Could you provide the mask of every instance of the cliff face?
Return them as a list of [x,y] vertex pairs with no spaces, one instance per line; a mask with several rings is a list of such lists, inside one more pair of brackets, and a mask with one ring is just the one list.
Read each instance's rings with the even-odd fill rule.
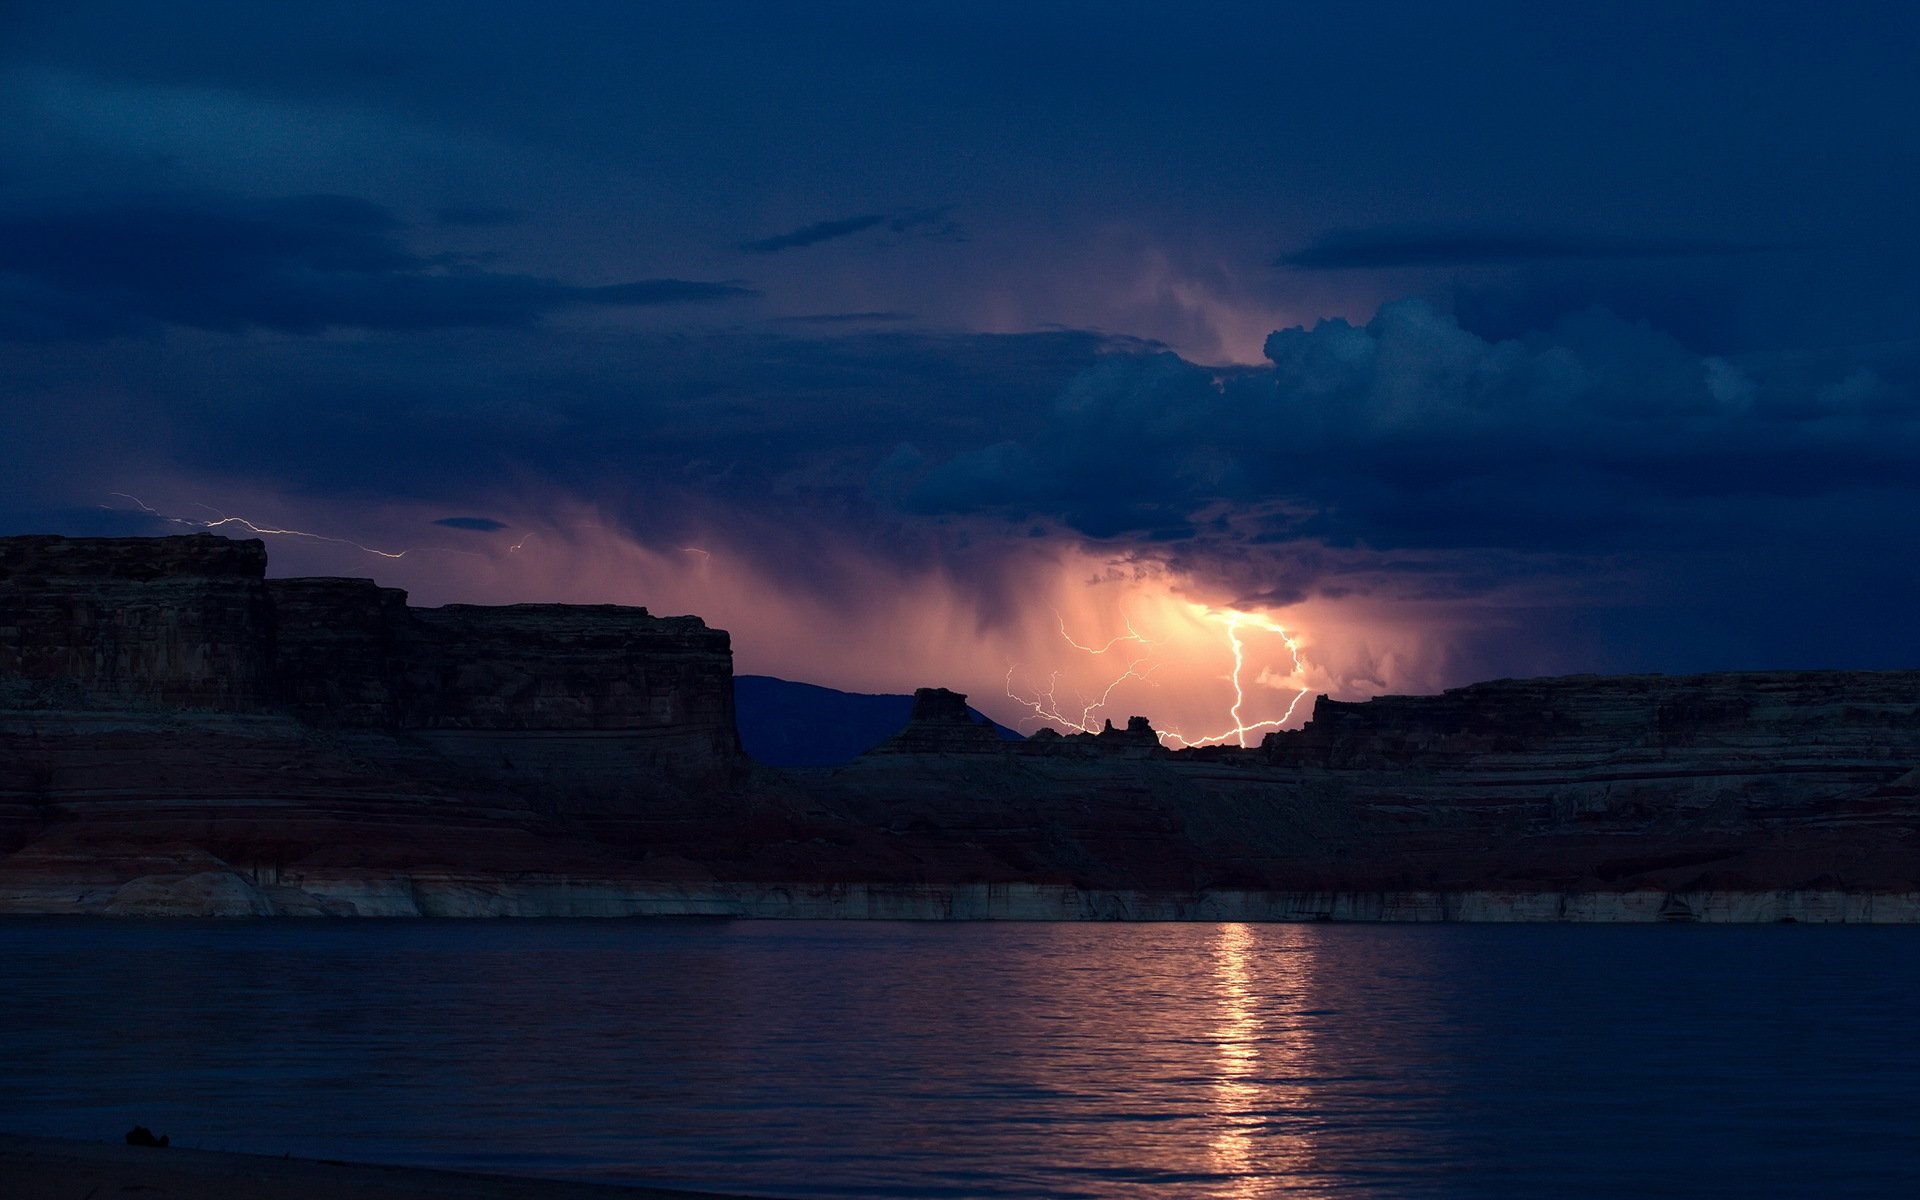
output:
[[[1270,736],[1259,749],[1164,750],[1144,717],[1103,733],[1002,742],[951,691],[922,689],[902,732],[844,768],[791,775],[745,768],[735,739],[728,636],[697,621],[611,606],[408,607],[404,593],[357,579],[265,579],[262,545],[204,536],[160,539],[0,539],[0,911],[491,912],[793,911],[899,915],[888,895],[958,912],[1098,914],[1669,914],[1920,914],[1920,671],[1502,680],[1430,696],[1319,703],[1305,730]],[[1038,889],[1060,901],[1002,903],[1010,888]],[[1833,897],[1910,897],[1863,907]]]
[[1828,671],[1671,676],[1571,677],[1481,683],[1431,696],[1389,696],[1358,704],[1320,698],[1304,730],[1268,735],[1261,752],[1273,766],[1335,772],[1388,803],[1449,806],[1459,814],[1545,832],[1630,831],[1688,819],[1715,821],[1727,828],[1793,819],[1848,824],[1861,834],[1887,819],[1898,829],[1913,816],[1887,804],[1897,779],[1920,762],[1920,672]]
[[299,718],[320,727],[397,728],[401,723],[408,635],[413,619],[403,590],[380,587],[365,579],[310,578],[271,581],[266,585],[275,618],[273,661],[276,696]]
[[267,586],[275,619],[273,662],[277,694],[296,716],[319,727],[379,729],[403,733],[473,771],[539,780],[562,807],[609,808],[657,773],[696,787],[724,786],[739,763],[728,636],[691,617],[657,618],[636,607],[537,604],[409,609],[403,593],[362,580],[322,579],[271,580]]
[[520,788],[554,807],[614,812],[665,785],[702,788],[726,784],[738,767],[728,636],[691,617],[658,618],[637,607],[548,605],[408,607],[404,592],[353,579],[266,580],[264,544],[198,535],[153,539],[0,538],[0,687],[0,707],[95,712],[125,710],[147,719],[202,711],[204,730],[222,727],[214,717],[290,718],[301,727],[402,740],[367,752],[391,758],[414,758],[422,746],[443,759],[435,769]]
[[1661,760],[1707,757],[1774,756],[1785,749],[1808,760],[1841,763],[1862,754],[1875,759],[1884,748],[1920,746],[1920,671],[1800,671],[1681,676],[1578,676],[1479,683],[1430,696],[1388,696],[1354,704],[1319,697],[1308,725],[1300,731],[1268,734],[1262,748],[1275,764],[1332,767],[1450,766],[1504,755],[1586,763],[1598,756],[1622,754]]
[[199,535],[153,539],[71,539],[53,536],[0,538],[0,680],[18,689],[35,684],[98,699],[138,700],[169,706],[242,710],[260,707],[272,695],[270,617],[263,580],[267,560],[263,543]]

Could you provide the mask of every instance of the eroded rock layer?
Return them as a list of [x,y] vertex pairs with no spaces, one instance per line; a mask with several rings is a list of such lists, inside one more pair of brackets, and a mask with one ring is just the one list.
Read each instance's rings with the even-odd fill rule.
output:
[[611,606],[408,607],[404,593],[360,579],[266,579],[262,545],[203,536],[159,539],[0,538],[0,911],[178,914],[640,914],[1266,919],[1920,920],[1920,672],[1811,672],[1493,681],[1432,696],[1318,703],[1307,727],[1250,749],[1164,750],[1144,717],[1096,734],[1003,741],[968,713],[962,695],[923,688],[905,729],[844,768],[788,773],[750,767],[737,750],[727,636],[692,619]]
[[557,812],[622,822],[694,809],[691,797],[727,788],[742,767],[733,718],[729,639],[692,617],[658,618],[637,607],[552,605],[407,607],[405,593],[354,579],[266,580],[263,543],[199,535],[151,539],[0,538],[0,852],[36,846],[11,866],[77,861],[62,846],[111,844],[133,860],[147,847],[187,843],[248,871],[320,852],[392,863],[430,853],[432,861],[486,860],[524,867],[551,853],[571,855],[577,834],[552,827]]

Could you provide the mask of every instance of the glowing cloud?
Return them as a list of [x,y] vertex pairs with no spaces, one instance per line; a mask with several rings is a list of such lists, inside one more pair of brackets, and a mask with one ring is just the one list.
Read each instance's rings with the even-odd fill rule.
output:
[[[1022,668],[1010,664],[1005,683],[1006,696],[1027,710],[1023,719],[1070,731],[1097,732],[1115,715],[1116,694],[1124,688],[1130,701],[1147,700],[1182,710],[1204,705],[1208,690],[1214,690],[1229,726],[1220,732],[1189,736],[1177,724],[1158,730],[1162,743],[1179,748],[1228,744],[1249,745],[1248,736],[1286,727],[1309,692],[1299,641],[1271,616],[1177,600],[1175,589],[1169,585],[1159,594],[1150,586],[1135,594],[1156,610],[1155,639],[1141,634],[1132,617],[1121,616],[1126,631],[1097,646],[1075,640],[1056,609],[1061,641],[1087,658],[1098,659],[1126,643],[1131,650],[1123,667],[1109,667],[1096,693],[1067,691],[1074,699],[1063,698],[1065,668],[1050,664],[1045,687],[1020,688],[1015,680]],[[1284,673],[1276,673],[1273,662],[1262,661],[1253,684],[1293,692],[1284,705],[1272,705],[1278,715],[1250,721],[1246,718],[1248,653],[1243,629],[1274,635],[1285,652]],[[1207,689],[1205,672],[1214,661],[1226,667],[1218,688]],[[1126,686],[1135,681],[1156,689],[1154,696]],[[1176,687],[1166,686],[1159,677],[1164,667],[1167,680],[1182,679]]]
[[[911,567],[858,543],[729,513],[654,546],[625,531],[610,513],[576,502],[487,502],[521,533],[470,550],[430,545],[385,551],[431,525],[443,509],[398,506],[302,512],[294,522],[227,515],[185,519],[127,495],[141,510],[183,527],[257,534],[276,540],[271,569],[277,575],[361,573],[372,558],[383,584],[408,588],[415,604],[545,601],[642,604],[658,614],[693,613],[732,634],[737,669],[863,692],[897,692],[934,684],[968,692],[978,707],[1017,728],[1097,732],[1106,721],[1146,715],[1169,747],[1254,745],[1263,733],[1304,721],[1304,700],[1315,691],[1356,698],[1391,688],[1417,690],[1437,682],[1435,659],[1407,615],[1319,599],[1273,608],[1237,597],[1157,556],[1100,551],[1069,537],[963,542],[926,553]],[[253,513],[285,511],[277,497],[232,497]],[[313,529],[357,531],[353,539]]]

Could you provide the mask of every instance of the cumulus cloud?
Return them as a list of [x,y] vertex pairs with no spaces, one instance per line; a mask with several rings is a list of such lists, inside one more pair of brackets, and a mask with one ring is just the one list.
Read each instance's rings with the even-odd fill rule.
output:
[[1117,531],[1116,514],[1140,514],[1151,523],[1191,522],[1209,506],[1289,501],[1281,531],[1376,545],[1586,545],[1630,529],[1675,496],[1804,493],[1860,486],[1910,484],[1920,430],[1914,419],[1865,419],[1857,397],[1879,393],[1879,378],[1850,373],[1818,393],[1830,402],[1808,410],[1801,390],[1732,360],[1695,354],[1657,330],[1594,310],[1568,317],[1537,337],[1500,341],[1482,339],[1422,301],[1389,304],[1366,326],[1335,319],[1276,332],[1266,341],[1267,369],[1225,375],[1166,354],[1109,358],[1073,379],[1027,435],[955,454],[924,475],[908,502],[932,513],[988,506],[1050,515],[1093,537],[1144,528],[1137,520]]
[[[1272,334],[1266,369],[1222,374],[1166,354],[1110,356],[1075,377],[1019,436],[907,462],[896,455],[892,489],[906,509],[929,516],[995,513],[1010,525],[1038,521],[1105,544],[1137,547],[1251,601],[1285,605],[1317,597],[1374,596],[1480,613],[1465,625],[1504,626],[1500,612],[1532,612],[1542,655],[1585,644],[1599,610],[1623,605],[1644,614],[1618,645],[1663,646],[1666,665],[1752,662],[1803,636],[1833,638],[1835,629],[1788,625],[1785,609],[1812,611],[1844,594],[1873,633],[1851,634],[1854,655],[1890,636],[1915,649],[1900,608],[1920,598],[1920,578],[1898,532],[1920,519],[1920,420],[1915,363],[1895,355],[1877,367],[1700,356],[1648,326],[1589,310],[1529,338],[1495,341],[1477,336],[1422,301],[1389,304],[1364,326],[1333,319]],[[1756,599],[1748,564],[1771,564],[1773,599]],[[1479,661],[1511,661],[1523,639],[1511,632]],[[1701,613],[1716,603],[1750,615],[1720,627]],[[1863,604],[1856,581],[1885,576]],[[1685,648],[1667,644],[1680,627],[1694,630]],[[1620,665],[1620,649],[1587,649]]]
[[755,294],[740,282],[655,279],[605,286],[580,286],[542,277],[489,271],[459,259],[421,255],[405,245],[403,224],[383,207],[354,197],[319,195],[256,200],[175,197],[0,209],[0,333],[44,338],[133,332],[165,324],[228,332],[254,328],[305,334],[340,327],[419,331],[455,327],[529,326],[548,313],[576,307],[661,305],[734,299]]

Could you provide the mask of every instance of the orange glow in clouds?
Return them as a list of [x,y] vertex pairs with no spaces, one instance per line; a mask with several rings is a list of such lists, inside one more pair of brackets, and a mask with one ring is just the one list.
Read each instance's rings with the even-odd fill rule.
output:
[[382,584],[407,588],[413,604],[545,602],[642,604],[657,615],[692,613],[732,635],[736,669],[858,692],[901,692],[938,685],[967,693],[975,706],[1023,732],[1047,725],[1071,734],[1146,715],[1167,746],[1257,745],[1264,732],[1302,724],[1315,691],[1353,699],[1390,690],[1427,690],[1437,681],[1437,665],[1403,614],[1321,599],[1272,611],[1237,601],[1149,556],[1100,553],[1068,540],[1025,539],[937,555],[912,568],[809,530],[718,521],[687,540],[650,548],[589,507],[574,506],[549,521],[521,518],[499,535],[432,532],[434,543],[402,551],[373,549],[373,545],[406,546],[429,528],[438,510],[340,509],[282,521],[275,497],[245,504],[246,518],[171,519],[184,526],[266,534],[274,576],[374,574]]
[[[1224,724],[1218,732],[1190,734],[1175,726],[1157,730],[1163,743],[1177,748],[1228,744],[1247,747],[1251,736],[1286,727],[1309,692],[1298,640],[1272,618],[1230,608],[1220,609],[1188,601],[1158,613],[1155,638],[1140,633],[1132,618],[1122,618],[1126,631],[1097,647],[1074,640],[1058,612],[1061,638],[1072,650],[1094,660],[1122,649],[1125,663],[1109,663],[1096,694],[1062,683],[1070,669],[1052,664],[1043,687],[1023,691],[1017,679],[1021,667],[1009,666],[1005,686],[1007,697],[1029,710],[1025,719],[1066,731],[1098,732],[1110,718],[1123,725],[1126,714],[1115,711],[1120,700],[1141,704],[1173,697],[1167,684],[1188,695],[1194,695],[1192,672],[1219,658],[1224,645],[1230,663],[1221,678],[1220,703],[1225,705]],[[1249,682],[1248,647],[1246,633],[1272,634],[1285,653],[1284,674],[1275,673],[1273,662],[1260,666]],[[1252,697],[1255,710],[1277,712],[1273,716],[1249,720],[1249,686],[1275,692]],[[1255,646],[1268,652],[1262,659],[1271,658],[1274,646]]]

